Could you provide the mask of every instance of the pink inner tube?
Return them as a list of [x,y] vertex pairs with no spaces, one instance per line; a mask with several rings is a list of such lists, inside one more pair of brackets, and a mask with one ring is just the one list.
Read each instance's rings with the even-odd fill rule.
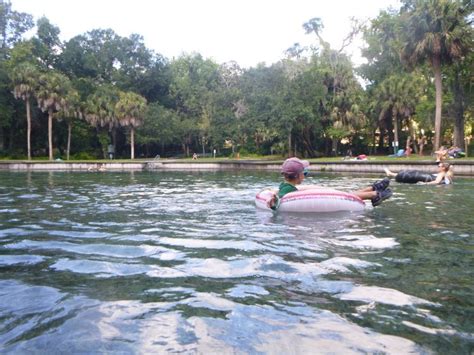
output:
[[[319,213],[345,211],[361,211],[365,209],[365,202],[357,196],[352,194],[332,189],[315,189],[298,191],[287,194],[280,199],[280,205],[277,211],[290,212],[315,212]],[[256,195],[255,201],[257,208],[271,210],[267,205],[273,194],[271,190],[266,189],[260,192]]]

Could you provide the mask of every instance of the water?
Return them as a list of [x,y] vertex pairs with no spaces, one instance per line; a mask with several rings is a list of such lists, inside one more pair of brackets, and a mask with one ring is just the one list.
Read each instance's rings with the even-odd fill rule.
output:
[[[101,173],[33,172],[0,172],[0,350],[13,353],[50,352],[89,353],[290,353],[443,353],[470,354],[474,348],[474,238],[473,233],[474,179],[458,179],[454,186],[429,186],[393,184],[394,196],[380,207],[359,213],[344,213],[325,215],[274,214],[256,210],[253,197],[261,188],[278,185],[279,175],[274,173],[202,172],[109,172]],[[366,176],[317,175],[310,178],[310,182],[347,190],[364,186],[374,179]]]

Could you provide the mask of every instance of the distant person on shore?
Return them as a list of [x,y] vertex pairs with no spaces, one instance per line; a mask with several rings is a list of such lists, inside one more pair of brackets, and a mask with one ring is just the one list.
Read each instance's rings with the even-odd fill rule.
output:
[[426,143],[426,137],[423,135],[418,138],[419,154],[421,157],[423,154],[424,147]]
[[443,162],[444,162],[444,160],[448,159],[448,150],[445,146],[441,146],[438,150],[434,152],[434,153],[436,157],[436,163]]
[[465,157],[466,154],[464,153],[462,149],[456,146],[453,146],[449,148],[444,147],[446,146],[442,146],[436,151],[435,152],[436,158],[436,162],[442,162],[447,159],[458,158]]
[[[319,189],[322,187],[315,185],[306,185],[298,186],[304,181],[309,165],[308,161],[295,158],[286,159],[281,168],[281,173],[285,180],[280,184],[279,189],[267,203],[271,209],[276,210],[279,205],[279,199],[288,193],[303,190]],[[392,196],[392,192],[388,187],[390,183],[390,179],[386,178],[363,189],[351,192],[350,193],[364,200],[371,200],[373,206],[378,206],[386,199]]]
[[412,143],[411,138],[409,135],[407,138],[405,153],[405,156],[408,157],[410,156],[412,151],[411,145]]
[[462,149],[456,146],[453,146],[448,149],[448,157],[451,158],[460,158],[465,156],[465,154]]
[[115,148],[113,144],[109,144],[108,147],[108,151],[109,159],[114,159],[115,152]]
[[426,172],[415,170],[403,170],[397,173],[393,172],[386,168],[384,170],[388,177],[395,177],[395,180],[400,183],[412,183],[410,184],[420,183],[430,185],[446,185],[453,184],[454,173],[453,172],[450,164],[446,162],[440,162],[438,165],[438,173],[432,174]]
[[192,157],[193,160],[197,160],[198,158],[198,156],[195,152]]
[[345,156],[343,160],[348,160],[352,159],[352,155],[353,155],[352,151],[349,147],[349,149],[347,149]]

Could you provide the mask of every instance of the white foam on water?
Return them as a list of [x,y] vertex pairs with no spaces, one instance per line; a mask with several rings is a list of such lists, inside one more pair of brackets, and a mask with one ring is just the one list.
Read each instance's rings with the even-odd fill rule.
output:
[[354,259],[346,257],[333,257],[335,258],[328,259],[320,263],[321,266],[330,270],[340,272],[351,272],[348,267],[351,267],[355,269],[363,269],[371,267],[380,266],[382,265],[378,264],[357,259]]
[[44,257],[36,255],[0,255],[0,266],[24,265],[32,265],[40,263],[44,261],[45,259]]
[[349,292],[343,293],[336,295],[339,299],[343,300],[360,301],[369,303],[373,302],[392,305],[401,307],[404,306],[413,306],[419,304],[431,305],[435,306],[436,304],[431,302],[414,296],[408,295],[397,290],[374,286],[355,285]]

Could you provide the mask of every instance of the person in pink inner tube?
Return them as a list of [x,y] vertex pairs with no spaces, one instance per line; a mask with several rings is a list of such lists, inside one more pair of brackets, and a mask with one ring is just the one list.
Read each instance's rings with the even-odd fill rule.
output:
[[[305,178],[308,172],[309,162],[305,160],[301,160],[295,157],[285,160],[281,168],[281,173],[285,180],[280,184],[278,192],[275,192],[272,197],[267,203],[268,207],[274,210],[278,209],[280,199],[288,193],[297,191],[321,188],[320,186],[314,185],[301,185]],[[378,206],[385,200],[392,196],[392,191],[388,188],[391,180],[385,177],[383,180],[378,181],[367,187],[350,193],[358,197],[363,200],[371,200],[372,206]]]

